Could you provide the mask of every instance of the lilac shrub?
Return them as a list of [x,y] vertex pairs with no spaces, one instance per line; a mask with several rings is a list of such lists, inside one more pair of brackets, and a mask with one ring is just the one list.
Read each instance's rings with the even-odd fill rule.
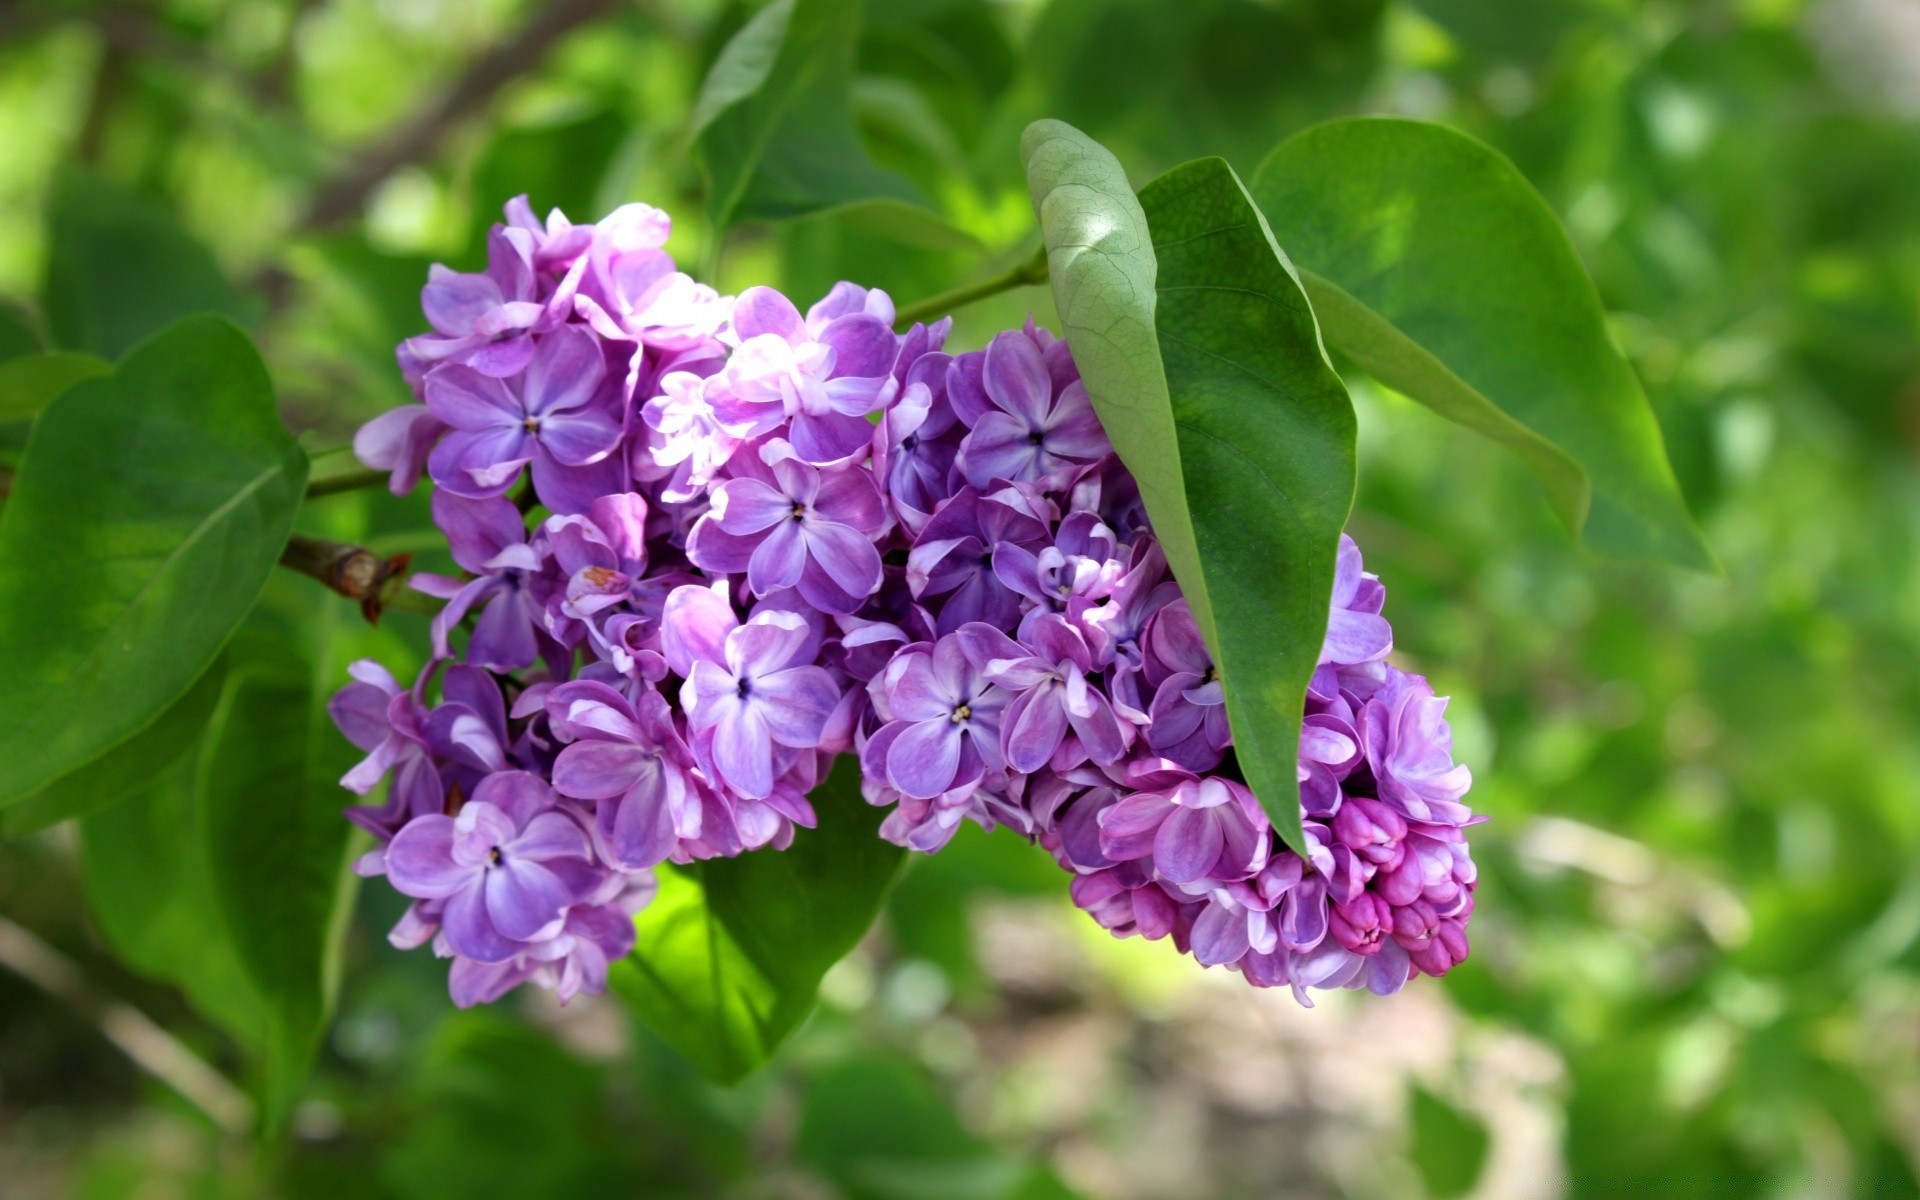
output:
[[491,1000],[528,979],[568,997],[604,988],[609,963],[628,952],[658,865],[784,848],[817,818],[807,796],[839,753],[858,755],[866,800],[887,809],[882,837],[931,854],[966,820],[1034,839],[1070,874],[1072,900],[1114,935],[1165,938],[1206,966],[1228,966],[1256,985],[1396,991],[1415,974],[1443,974],[1465,956],[1475,877],[1466,844],[1468,768],[1453,763],[1444,704],[1421,678],[1392,667],[1382,585],[1343,536],[1324,647],[1308,693],[1298,772],[1308,855],[1282,845],[1237,769],[1219,673],[1150,527],[1136,487],[1102,432],[1065,342],[1028,323],[964,354],[945,351],[948,321],[896,333],[888,296],[844,282],[804,313],[772,288],[723,297],[680,272],[665,250],[667,215],[638,203],[586,226],[514,201],[478,275],[435,268],[422,295],[430,332],[400,346],[400,365],[420,401],[369,421],[355,449],[402,493],[431,477],[434,514],[463,576],[416,576],[413,586],[446,602],[432,625],[433,659],[408,689],[375,663],[358,662],[332,713],[366,758],[341,782],[362,795],[388,779],[385,802],[347,810],[380,843],[358,866],[414,900],[391,940],[451,958],[450,990],[461,1005]]

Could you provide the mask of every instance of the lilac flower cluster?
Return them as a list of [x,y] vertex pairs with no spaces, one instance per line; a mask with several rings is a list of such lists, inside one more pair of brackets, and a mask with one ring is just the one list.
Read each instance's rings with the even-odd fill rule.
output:
[[521,199],[491,235],[487,270],[469,276],[435,267],[422,299],[433,332],[402,344],[399,361],[419,400],[366,425],[355,449],[402,493],[431,476],[434,514],[463,577],[416,576],[414,586],[446,601],[432,627],[434,658],[410,689],[367,661],[333,703],[336,722],[368,755],[342,782],[363,795],[390,777],[385,804],[348,810],[381,843],[360,865],[414,900],[391,940],[449,956],[455,1001],[482,1003],[529,979],[571,995],[604,987],[608,963],[632,948],[632,916],[653,894],[652,867],[784,846],[816,817],[806,797],[838,753],[858,753],[868,801],[889,807],[882,836],[922,852],[940,849],[964,819],[1034,838],[1072,873],[1073,900],[1115,935],[1160,938],[1262,986],[1400,988],[1413,973],[1442,974],[1464,957],[1475,875],[1464,839],[1468,769],[1452,763],[1444,706],[1422,679],[1389,666],[1383,589],[1344,538],[1326,641],[1309,696],[1299,773],[1310,855],[1280,845],[1236,768],[1220,679],[1151,531],[1136,487],[1102,432],[1065,343],[1028,323],[969,353],[946,353],[947,321],[897,334],[888,296],[843,282],[805,313],[767,287],[725,298],[679,272],[665,249],[667,216],[630,204],[592,227],[536,218]]

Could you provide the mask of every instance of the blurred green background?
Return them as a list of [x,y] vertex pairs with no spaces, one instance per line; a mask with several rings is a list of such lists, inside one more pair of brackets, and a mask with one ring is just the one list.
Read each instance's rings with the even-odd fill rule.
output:
[[[870,0],[853,97],[868,152],[912,181],[947,224],[866,208],[738,229],[712,247],[683,129],[705,67],[753,6],[700,0],[180,0],[115,5],[0,3],[0,295],[29,322],[116,321],[115,296],[42,295],[48,263],[82,242],[62,232],[111,218],[149,231],[113,252],[162,262],[182,293],[249,320],[274,370],[287,422],[320,450],[405,396],[391,347],[422,327],[416,293],[431,260],[471,267],[486,226],[515,192],[585,221],[630,198],[670,208],[681,261],[729,290],[771,281],[808,300],[845,276],[914,300],[1019,261],[1036,243],[1016,146],[1027,120],[1060,116],[1111,146],[1140,183],[1190,156],[1223,154],[1246,175],[1285,134],[1334,115],[1386,111],[1455,123],[1508,153],[1564,218],[1658,411],[1677,470],[1727,578],[1593,559],[1573,547],[1522,470],[1496,448],[1348,372],[1361,412],[1361,495],[1352,528],[1387,585],[1401,660],[1450,694],[1459,757],[1474,768],[1482,885],[1468,966],[1385,1001],[1330,995],[1312,1012],[1150,944],[1113,942],[1070,907],[1057,869],[1016,837],[968,835],[906,876],[875,934],[829,976],[821,1011],[771,1068],[732,1091],[708,1086],[613,1002],[515,996],[487,1011],[453,1012],[435,960],[386,946],[398,899],[367,888],[355,920],[339,1017],[286,1145],[256,1156],[107,1041],[101,1017],[0,970],[0,1196],[645,1196],[988,1200],[1000,1197],[1912,1196],[1920,1157],[1920,4],[1913,0]],[[0,915],[74,959],[94,994],[121,998],[218,1066],[236,1053],[181,995],[118,966],[85,911],[77,839],[60,827],[0,846]],[[434,559],[424,502],[354,494],[314,505],[309,529]],[[290,575],[269,590],[268,612],[288,622],[348,621],[349,605]],[[963,313],[957,343],[1052,308],[1044,286],[1007,294]],[[403,612],[356,640],[394,665],[424,649],[424,621]]]

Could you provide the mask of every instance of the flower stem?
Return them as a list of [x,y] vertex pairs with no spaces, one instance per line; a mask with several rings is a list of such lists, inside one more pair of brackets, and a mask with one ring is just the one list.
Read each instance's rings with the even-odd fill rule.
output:
[[412,607],[405,602],[404,580],[412,555],[402,553],[383,558],[362,546],[294,534],[280,557],[280,564],[317,580],[333,591],[360,604],[369,623],[377,623],[381,612],[388,607]]
[[1046,249],[1043,245],[1031,257],[1000,273],[983,280],[944,292],[898,309],[896,316],[896,327],[903,328],[916,322],[940,316],[952,310],[1013,288],[1038,284],[1047,280],[1049,275]]
[[311,499],[351,491],[374,487],[387,483],[390,478],[389,471],[374,469],[363,469],[333,475],[310,482],[305,493],[307,499]]

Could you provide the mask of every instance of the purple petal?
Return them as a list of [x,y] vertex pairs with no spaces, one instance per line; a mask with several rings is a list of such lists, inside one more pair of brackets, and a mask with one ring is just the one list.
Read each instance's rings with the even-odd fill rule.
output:
[[807,561],[808,537],[798,522],[784,520],[774,526],[754,550],[748,561],[748,582],[755,595],[762,595],[798,584]]
[[475,868],[456,863],[453,858],[454,820],[443,815],[432,814],[416,818],[398,833],[387,847],[387,876],[397,891],[422,899],[442,899],[452,895],[474,882],[478,873]]
[[840,691],[829,674],[820,667],[804,666],[774,673],[755,680],[750,704],[763,715],[771,738],[778,744],[800,748],[810,748],[818,744],[825,724],[840,700]]
[[436,485],[460,495],[478,498],[497,496],[508,488],[534,453],[534,440],[520,427],[512,426],[482,431],[456,431],[444,439],[429,455],[428,470]]
[[763,334],[774,334],[792,343],[805,335],[804,322],[798,310],[784,295],[769,287],[755,286],[739,294],[732,311],[731,324],[736,334],[743,340]]
[[625,490],[629,487],[624,455],[611,454],[590,464],[578,465],[562,464],[540,447],[532,461],[532,478],[535,492],[539,500],[557,514],[583,514],[595,498]]
[[605,800],[622,795],[658,758],[653,751],[631,743],[584,739],[563,749],[555,761],[553,771],[554,786],[562,794],[585,800]]
[[519,425],[525,416],[519,397],[501,380],[484,376],[464,365],[449,363],[429,373],[425,382],[425,403],[433,415],[456,429],[472,431]]
[[[592,397],[605,377],[605,365],[598,340],[579,326],[564,326],[542,337],[527,367],[523,385],[526,412],[531,415],[550,419],[557,412],[582,406]],[[546,423],[543,419],[543,437]]]
[[1221,965],[1237,961],[1250,949],[1247,912],[1235,906],[1230,906],[1216,901],[1205,908],[1195,922],[1191,936],[1192,951],[1195,959],[1204,966]]
[[771,792],[773,784],[772,753],[772,735],[758,705],[737,705],[724,712],[713,731],[713,753],[716,767],[729,785],[749,798],[762,798]]
[[714,508],[719,512],[718,523],[727,533],[738,535],[747,535],[765,530],[783,521],[791,522],[794,516],[795,500],[764,481],[751,478],[737,478],[720,485],[716,493]]
[[1176,806],[1161,826],[1154,843],[1154,862],[1157,870],[1173,883],[1191,883],[1205,877],[1219,857],[1224,844],[1224,836],[1219,822],[1211,811]]
[[437,490],[431,498],[433,522],[446,535],[454,561],[467,570],[482,574],[488,570],[488,564],[508,546],[524,542],[527,538],[524,518],[513,503],[503,498],[472,499]]
[[422,289],[421,304],[428,321],[436,331],[449,336],[465,336],[479,317],[503,301],[499,286],[484,274],[457,273],[438,263],[429,268],[429,281]]
[[537,436],[541,445],[558,463],[569,466],[588,465],[611,453],[620,441],[622,430],[618,420],[597,406],[553,413],[541,418]]
[[502,864],[487,871],[484,886],[486,913],[494,928],[505,937],[521,941],[532,939],[558,920],[573,897],[569,888],[551,871],[537,862],[509,859]]
[[987,394],[1003,411],[1022,419],[1026,425],[1038,426],[1046,414],[1052,398],[1052,383],[1044,358],[1032,340],[1019,331],[1006,331],[995,336],[987,347],[982,380]]
[[502,936],[495,928],[488,914],[483,884],[476,882],[475,886],[465,888],[448,899],[442,914],[442,928],[452,949],[461,956],[485,963],[502,963],[513,957],[524,947]]
[[918,799],[932,799],[952,787],[959,766],[962,741],[960,727],[944,717],[911,724],[893,741],[886,760],[888,781],[905,795]]
[[1033,428],[1017,418],[1001,412],[989,412],[983,416],[962,444],[959,461],[969,484],[979,488],[988,487],[996,478],[1027,482],[1038,475],[1040,451],[1029,439]]
[[1128,861],[1152,854],[1154,842],[1161,827],[1175,807],[1164,796],[1151,793],[1132,793],[1099,813],[1100,845],[1105,855],[1116,861]]
[[1059,748],[1067,729],[1067,715],[1056,690],[1048,686],[1026,691],[1009,706],[1003,724],[1003,747],[1007,763],[1016,770],[1031,774],[1047,762]]
[[685,585],[674,589],[667,598],[662,616],[662,639],[664,652],[671,670],[682,677],[690,676],[696,660],[723,665],[726,661],[726,638],[737,626],[737,619],[725,595],[726,585],[724,581],[712,587]]
[[817,339],[835,350],[834,375],[842,377],[873,378],[888,375],[892,370],[900,343],[888,323],[871,314],[862,313],[840,317],[830,322]]
[[855,597],[865,597],[880,587],[883,565],[878,552],[868,538],[849,526],[835,522],[809,521],[804,526],[806,553],[840,589]]
[[636,870],[657,865],[672,853],[678,842],[675,820],[668,798],[665,773],[656,771],[654,776],[628,793],[617,805],[603,804],[599,807],[600,825],[616,864],[628,870]]

